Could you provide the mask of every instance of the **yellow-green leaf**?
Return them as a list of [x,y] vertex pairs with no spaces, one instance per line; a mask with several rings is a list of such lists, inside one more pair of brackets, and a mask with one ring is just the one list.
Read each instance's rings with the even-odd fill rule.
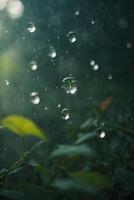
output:
[[44,134],[42,130],[31,120],[25,117],[18,115],[10,115],[2,119],[1,123],[3,126],[11,131],[12,131],[17,134],[22,136],[29,135],[36,137],[40,139],[42,139],[46,141],[47,141],[47,136],[45,135]]
[[111,186],[111,183],[106,176],[98,173],[98,172],[82,171],[78,171],[74,172],[70,174],[74,180],[75,180],[81,183],[82,184],[92,186],[96,188],[97,189],[102,189],[107,188]]

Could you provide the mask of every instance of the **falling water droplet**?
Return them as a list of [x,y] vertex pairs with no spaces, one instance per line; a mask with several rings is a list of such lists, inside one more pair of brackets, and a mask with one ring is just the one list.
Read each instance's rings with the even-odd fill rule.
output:
[[80,13],[80,11],[78,9],[76,12],[75,10],[75,14],[77,17]]
[[5,84],[7,87],[10,83],[8,80],[5,80]]
[[70,31],[67,35],[68,39],[70,42],[71,43],[75,43],[77,41],[75,32],[74,31]]
[[99,66],[100,65],[96,64],[94,65],[93,66],[93,70],[95,71],[99,70]]
[[78,89],[77,84],[78,86],[77,80],[70,76],[71,77],[65,77],[62,81],[63,84],[62,87],[65,91],[66,93],[71,94],[75,94],[76,93]]
[[108,76],[108,80],[112,80],[112,75],[110,73]]
[[57,56],[56,49],[55,51],[54,47],[50,47],[50,49],[48,55],[49,57],[54,58]]
[[33,22],[29,22],[28,25],[29,23],[29,28],[28,26],[27,31],[31,33],[35,32],[36,28]]
[[56,107],[60,108],[61,106],[61,104],[57,104],[59,105]]
[[38,92],[32,92],[30,95],[31,100],[29,101],[33,104],[35,104],[35,105],[40,103],[40,98]]
[[31,70],[35,71],[35,69],[36,71],[38,67],[36,61],[32,61],[31,60],[30,65]]
[[67,120],[70,118],[70,114],[69,109],[65,108],[61,111],[62,117],[62,119]]
[[95,65],[95,61],[93,60],[91,60],[90,63],[91,66],[94,66]]
[[102,130],[99,136],[99,137],[103,139],[104,138],[106,137],[106,133],[103,131]]
[[48,109],[47,105],[44,109],[45,109],[46,112]]
[[95,22],[93,19],[91,22],[92,25],[96,23]]

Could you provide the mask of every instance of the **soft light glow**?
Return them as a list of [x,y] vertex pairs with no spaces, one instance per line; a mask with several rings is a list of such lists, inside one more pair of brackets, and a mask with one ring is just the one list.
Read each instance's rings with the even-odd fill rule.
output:
[[21,17],[23,13],[24,9],[24,7],[21,1],[19,0],[12,0],[8,1],[7,5],[6,9],[7,7],[8,14],[11,18],[16,19]]
[[0,0],[0,10],[4,10],[2,9],[6,8],[8,0]]

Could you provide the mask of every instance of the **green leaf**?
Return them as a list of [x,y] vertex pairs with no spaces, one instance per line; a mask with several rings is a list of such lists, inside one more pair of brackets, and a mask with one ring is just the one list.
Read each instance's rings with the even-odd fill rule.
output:
[[87,119],[81,126],[82,131],[83,129],[90,128],[96,126],[98,122],[98,118],[92,119],[94,118],[91,118]]
[[91,156],[93,153],[91,149],[91,147],[90,149],[87,145],[83,145],[83,144],[81,145],[61,145],[59,149],[55,150],[52,154],[52,157],[57,157],[58,155],[58,157],[67,155],[67,156],[82,155]]
[[44,174],[46,175],[47,173],[47,171],[45,167],[40,164],[36,163],[35,161],[31,160],[30,162],[29,160],[29,165],[33,167],[35,171],[39,173]]
[[75,143],[75,144],[79,144],[91,139],[97,136],[99,134],[96,132],[92,132],[94,133],[88,133],[84,134],[80,137],[78,139]]
[[74,180],[70,179],[58,179],[54,181],[53,186],[57,188],[62,190],[66,191],[70,190],[68,191],[75,191],[93,193],[95,192],[95,189],[91,187],[86,186]]
[[9,190],[3,189],[1,190],[0,191],[0,195],[4,197],[6,197],[13,200],[25,200],[23,199],[28,200],[30,200],[28,198],[24,196],[23,192],[15,190]]
[[1,124],[6,128],[15,133],[19,135],[24,136],[28,135],[36,137],[43,140],[47,141],[47,136],[45,135],[44,134],[42,130],[31,120],[25,117],[17,115],[10,115],[6,117],[1,120]]
[[88,185],[96,188],[97,189],[103,189],[108,188],[112,185],[111,183],[105,175],[100,174],[96,172],[84,171],[78,171],[74,172],[70,174],[72,178],[80,183],[85,184],[83,185]]

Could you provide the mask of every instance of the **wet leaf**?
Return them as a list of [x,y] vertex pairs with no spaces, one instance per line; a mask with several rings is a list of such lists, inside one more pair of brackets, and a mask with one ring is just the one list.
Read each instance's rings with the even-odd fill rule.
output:
[[17,134],[21,136],[25,136],[28,135],[36,137],[43,140],[47,141],[47,137],[39,127],[31,120],[25,117],[17,115],[10,115],[8,116],[4,118],[3,118],[1,122],[3,126],[11,131],[12,131]]
[[98,133],[96,132],[92,132],[94,133],[88,133],[84,134],[80,137],[78,139],[75,143],[75,144],[79,144],[91,139],[97,136]]
[[98,172],[82,171],[78,171],[74,172],[70,174],[72,178],[75,178],[73,179],[85,185],[88,185],[96,188],[97,189],[103,189],[108,188],[112,185],[111,183],[106,176],[98,173]]
[[68,156],[80,155],[91,156],[93,153],[91,149],[91,148],[86,145],[61,145],[63,146],[59,146],[61,147],[59,148],[52,153],[52,157],[63,156],[67,155]]
[[94,119],[90,118],[88,119],[81,125],[81,129],[84,129],[94,127],[97,125],[98,121],[98,119],[96,118]]

